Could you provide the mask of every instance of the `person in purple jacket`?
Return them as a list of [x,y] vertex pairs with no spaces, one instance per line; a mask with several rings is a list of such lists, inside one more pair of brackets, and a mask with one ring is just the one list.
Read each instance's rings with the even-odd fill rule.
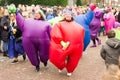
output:
[[94,10],[94,14],[95,14],[93,19],[91,23],[90,24],[90,37],[93,43],[94,44],[90,47],[96,47],[96,39],[97,41],[99,46],[101,43],[101,42],[99,38],[98,39],[98,35],[100,28],[101,24],[101,20],[103,13],[101,10]]
[[16,10],[16,17],[17,23],[22,32],[22,34],[23,40],[22,38],[23,47],[32,65],[36,67],[36,71],[40,71],[40,66],[39,68],[40,61],[45,65],[43,66],[47,66],[47,62],[49,58],[49,48],[50,34],[51,28],[50,24],[46,21],[44,14],[42,10],[37,10],[35,13],[34,18],[30,18],[26,19],[20,14],[18,10]]

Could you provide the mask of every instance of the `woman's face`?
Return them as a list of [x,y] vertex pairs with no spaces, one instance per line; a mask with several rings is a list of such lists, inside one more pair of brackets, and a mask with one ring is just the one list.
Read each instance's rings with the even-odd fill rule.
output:
[[10,20],[12,21],[15,20],[15,17],[12,13],[10,16]]
[[35,12],[34,18],[38,20],[42,17],[41,16],[39,12]]
[[9,13],[7,9],[4,10],[4,15],[7,16],[9,15]]
[[66,13],[64,14],[65,20],[70,21],[72,20],[72,15],[68,13]]

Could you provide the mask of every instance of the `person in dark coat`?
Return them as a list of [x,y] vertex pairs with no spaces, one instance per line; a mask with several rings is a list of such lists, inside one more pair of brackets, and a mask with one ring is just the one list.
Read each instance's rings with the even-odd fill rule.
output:
[[4,15],[1,19],[1,36],[2,44],[3,56],[7,56],[8,52],[7,54],[8,50],[8,35],[10,22],[9,15],[8,17],[9,14],[6,8],[4,11]]
[[112,30],[108,31],[108,35],[107,33],[108,38],[106,42],[102,47],[100,53],[100,54],[103,60],[104,58],[106,66],[108,68],[110,64],[113,64],[118,65],[119,63],[120,49],[120,40],[116,38],[115,39],[115,34],[114,30]]

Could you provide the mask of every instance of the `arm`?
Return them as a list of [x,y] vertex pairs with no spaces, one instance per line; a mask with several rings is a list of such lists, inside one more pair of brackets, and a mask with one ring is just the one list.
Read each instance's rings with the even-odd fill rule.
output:
[[22,30],[21,31],[23,30],[24,22],[25,20],[22,15],[18,12],[16,12],[16,19],[18,27]]
[[103,45],[100,51],[100,56],[103,57],[101,58],[105,60],[106,56],[106,50],[105,52],[104,47]]
[[87,23],[89,25],[94,17],[94,15],[93,11],[89,10],[85,15],[85,20]]
[[62,32],[61,34],[60,24],[58,23],[59,24],[54,24],[56,25],[52,28],[51,33],[51,39],[53,39],[53,40],[56,44],[60,44],[60,43],[63,39]]
[[49,24],[47,28],[47,32],[48,34],[50,40],[51,38],[50,33],[52,29],[52,28]]

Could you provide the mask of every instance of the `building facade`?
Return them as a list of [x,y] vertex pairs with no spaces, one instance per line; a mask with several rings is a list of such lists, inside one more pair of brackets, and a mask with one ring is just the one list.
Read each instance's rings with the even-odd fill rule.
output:
[[[101,7],[108,6],[115,7],[119,5],[120,8],[120,0],[81,0],[83,4],[88,4],[93,3],[97,4],[97,6]],[[68,0],[68,5],[75,5],[77,0]]]

